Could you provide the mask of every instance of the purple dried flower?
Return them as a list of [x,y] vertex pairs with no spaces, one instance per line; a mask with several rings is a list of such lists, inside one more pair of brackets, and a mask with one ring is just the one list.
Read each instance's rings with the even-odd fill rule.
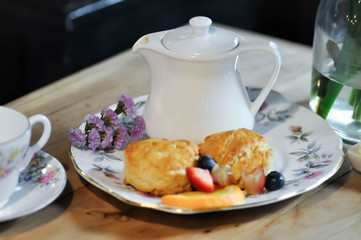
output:
[[137,139],[141,137],[142,136],[145,129],[145,124],[144,120],[142,116],[136,116],[134,119],[134,125],[129,131],[131,140],[132,139]]
[[88,136],[88,147],[93,151],[94,151],[99,147],[101,142],[101,138],[99,133],[96,128],[92,128],[89,133]]
[[98,131],[105,131],[105,126],[103,120],[102,120],[98,117],[93,114],[89,114],[85,116],[84,121],[86,124],[85,128],[85,132],[89,132],[91,129],[95,127]]
[[135,113],[134,104],[134,103],[133,99],[125,94],[123,94],[118,98],[118,102],[117,109],[114,111],[118,114],[123,113],[128,116],[131,117],[133,117]]
[[104,149],[108,147],[112,146],[114,131],[112,127],[108,126],[107,128],[106,126],[106,129],[104,133],[101,133],[101,137],[102,141],[101,140],[100,146],[103,150]]
[[121,123],[119,127],[115,132],[114,143],[114,147],[117,149],[122,149],[127,143],[129,139],[128,132],[127,128],[122,124]]
[[[135,107],[133,99],[125,94],[123,94],[118,99],[118,103],[116,108],[114,111],[109,108],[103,108],[100,114],[101,117],[91,114],[86,115],[84,119],[85,123],[85,129],[84,133],[79,129],[69,128],[69,139],[76,147],[88,146],[92,151],[96,151],[100,149],[112,148],[112,150],[117,149],[123,149],[127,144],[130,139],[133,140],[141,138],[145,130],[145,123],[142,116],[136,116]],[[119,119],[118,115],[124,113]]]
[[118,118],[118,115],[112,110],[108,108],[104,108],[101,112],[102,117],[101,118],[104,122],[105,126],[109,126],[115,129],[118,129],[120,124],[120,122]]
[[69,134],[68,138],[74,145],[74,146],[78,147],[82,147],[86,145],[86,136],[80,129],[76,128],[77,129],[70,128],[69,130]]
[[105,117],[109,118],[110,121],[114,121],[118,120],[117,114],[112,110],[108,108],[103,108],[103,110],[101,112],[102,117],[105,118]]

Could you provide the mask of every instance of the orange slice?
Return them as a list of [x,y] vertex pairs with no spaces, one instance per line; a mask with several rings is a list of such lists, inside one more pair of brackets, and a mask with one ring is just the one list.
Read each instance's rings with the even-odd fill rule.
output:
[[161,202],[166,205],[180,207],[195,210],[201,210],[221,208],[230,207],[237,203],[242,202],[245,198],[245,197],[242,191],[238,186],[234,185],[230,185],[222,189],[218,189],[212,193],[208,193],[197,191],[189,192],[178,194],[165,195],[161,197]]

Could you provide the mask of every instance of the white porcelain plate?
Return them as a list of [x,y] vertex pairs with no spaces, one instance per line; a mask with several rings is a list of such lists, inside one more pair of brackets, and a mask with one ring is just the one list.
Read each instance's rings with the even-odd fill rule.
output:
[[[326,121],[306,108],[289,102],[279,94],[272,91],[256,116],[255,131],[263,135],[268,141],[275,153],[275,163],[273,169],[282,173],[286,180],[285,186],[280,190],[253,196],[247,196],[245,201],[232,207],[213,210],[206,210],[198,211],[173,207],[162,205],[159,198],[138,191],[123,183],[124,152],[118,150],[111,152],[84,150],[72,146],[70,154],[76,169],[81,176],[94,185],[124,202],[137,206],[178,214],[189,214],[247,208],[273,203],[301,194],[315,188],[335,174],[343,162],[342,140],[330,127]],[[250,99],[255,99],[260,89],[248,89]],[[134,99],[136,103],[146,102],[147,95]],[[138,113],[142,112],[143,104],[139,104]],[[85,128],[83,124],[80,128]],[[114,109],[115,105],[110,108]]]
[[10,198],[6,205],[0,208],[0,222],[22,217],[38,211],[53,202],[60,194],[63,190],[66,184],[66,173],[62,165],[57,159],[43,151],[38,151],[33,157],[28,167],[22,171],[19,177],[19,180],[14,193]]

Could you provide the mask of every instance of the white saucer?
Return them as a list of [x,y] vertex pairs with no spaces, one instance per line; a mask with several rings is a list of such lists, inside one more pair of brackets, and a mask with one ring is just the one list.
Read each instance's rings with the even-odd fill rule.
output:
[[22,217],[33,213],[45,207],[54,201],[60,194],[63,190],[66,184],[66,173],[60,162],[55,158],[47,153],[39,150],[34,156],[28,167],[21,172],[14,194],[10,198],[6,205],[0,208],[0,222]]

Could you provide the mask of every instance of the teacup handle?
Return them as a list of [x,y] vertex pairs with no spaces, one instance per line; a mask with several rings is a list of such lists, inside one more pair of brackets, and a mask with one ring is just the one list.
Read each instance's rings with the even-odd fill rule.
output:
[[266,85],[259,94],[257,98],[250,104],[250,110],[252,115],[255,116],[258,111],[268,95],[274,84],[276,80],[280,70],[281,64],[281,56],[278,47],[274,42],[257,39],[252,39],[252,41],[245,40],[242,36],[243,41],[242,45],[240,49],[240,53],[248,51],[262,51],[270,53],[274,57],[275,63],[272,74]]
[[31,159],[35,153],[43,147],[44,147],[48,140],[50,136],[51,132],[51,123],[49,119],[45,116],[41,114],[37,114],[30,117],[29,116],[30,128],[32,128],[33,127],[35,123],[39,123],[43,124],[43,132],[41,136],[37,142],[31,146],[30,145],[23,159],[22,166],[20,170],[21,171],[28,165]]

